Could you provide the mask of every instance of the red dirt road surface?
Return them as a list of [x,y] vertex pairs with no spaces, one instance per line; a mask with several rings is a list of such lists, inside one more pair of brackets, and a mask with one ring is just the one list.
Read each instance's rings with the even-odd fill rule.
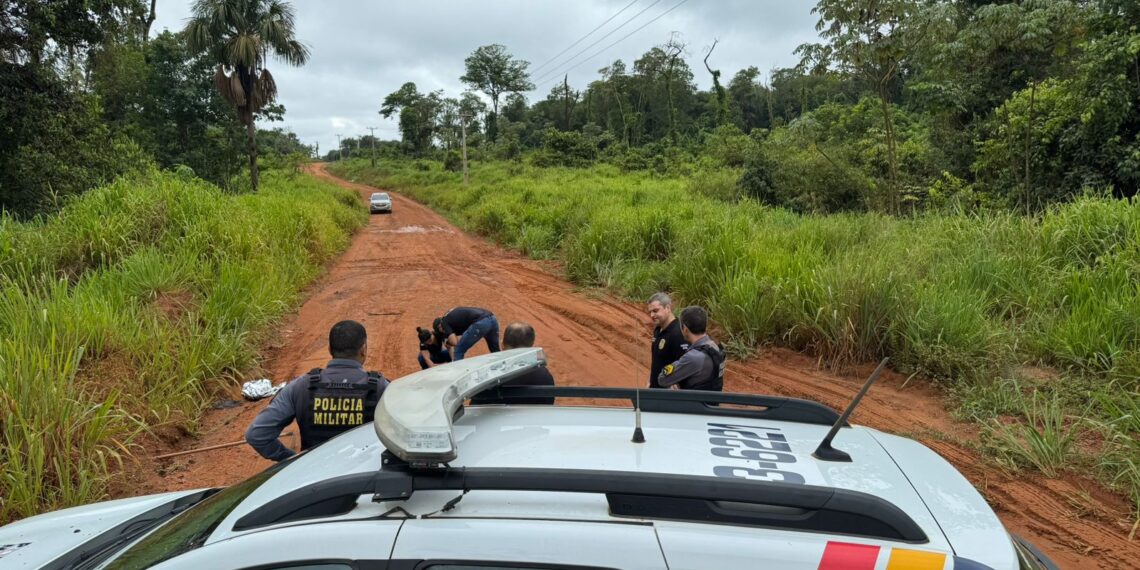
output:
[[[312,286],[300,312],[285,321],[276,342],[264,351],[265,368],[276,381],[289,379],[327,362],[327,331],[337,320],[358,319],[369,331],[368,366],[394,379],[417,370],[415,326],[425,326],[451,306],[470,305],[493,309],[502,327],[517,319],[533,324],[559,384],[625,386],[644,385],[648,375],[650,322],[642,307],[600,293],[577,290],[560,278],[558,266],[529,260],[457,230],[432,210],[394,193],[394,214],[374,216],[323,278]],[[902,376],[888,372],[864,399],[851,421],[920,440],[954,463],[988,499],[1009,529],[1029,539],[1066,569],[1140,568],[1140,539],[1128,540],[1131,523],[1126,502],[1085,479],[1046,479],[1029,474],[1006,474],[970,449],[977,430],[950,417],[939,394],[919,379],[905,385]],[[847,405],[872,367],[857,368],[852,375],[837,375],[818,368],[814,359],[784,350],[768,350],[752,360],[729,362],[726,391],[761,393],[813,399],[839,410]],[[133,494],[234,484],[270,465],[245,445],[163,460],[140,458],[129,493]],[[172,446],[154,445],[153,454],[241,440],[246,427],[266,402],[210,411],[203,420],[201,437]],[[313,173],[359,191],[363,200],[376,189],[335,179],[317,164]],[[299,442],[295,436],[283,438],[294,449]],[[471,354],[487,352],[482,341]]]

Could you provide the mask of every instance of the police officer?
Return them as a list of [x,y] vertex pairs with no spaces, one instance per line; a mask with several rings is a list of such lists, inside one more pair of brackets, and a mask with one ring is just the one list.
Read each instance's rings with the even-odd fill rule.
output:
[[420,352],[417,358],[422,370],[438,365],[452,362],[451,355],[436,336],[429,330],[417,326],[417,333],[419,341],[419,348]]
[[725,365],[725,356],[721,348],[706,334],[708,315],[705,309],[695,306],[684,308],[680,315],[681,331],[690,348],[676,361],[663,367],[658,380],[660,385],[664,387],[697,390],[722,391]]
[[281,461],[294,455],[294,451],[284,446],[278,439],[283,428],[295,420],[298,424],[302,451],[316,446],[350,429],[373,421],[375,408],[389,382],[378,372],[366,372],[363,366],[367,351],[367,335],[364,327],[356,321],[346,320],[335,324],[329,332],[329,350],[332,357],[324,369],[317,368],[295,379],[279,392],[266,408],[261,411],[247,430],[245,437],[250,446],[267,459]]
[[[526,348],[534,346],[535,338],[535,331],[531,325],[521,322],[516,322],[507,326],[503,334],[502,344],[504,349]],[[554,386],[555,382],[551,373],[545,366],[540,366],[507,381],[502,386]],[[474,395],[471,400],[471,404],[475,405],[505,403],[491,395],[494,389]],[[552,405],[555,401],[554,397],[540,398],[521,398],[509,400],[510,404]]]
[[681,334],[680,325],[672,311],[672,304],[669,295],[663,292],[657,292],[649,299],[647,307],[648,314],[655,326],[651,348],[651,362],[649,384],[649,388],[664,388],[658,382],[661,371],[667,364],[677,361],[689,346]]
[[445,344],[453,347],[453,361],[462,360],[467,352],[481,339],[485,339],[491,353],[499,352],[499,324],[493,313],[486,309],[475,307],[455,307],[440,317],[434,320],[432,328],[438,340]]

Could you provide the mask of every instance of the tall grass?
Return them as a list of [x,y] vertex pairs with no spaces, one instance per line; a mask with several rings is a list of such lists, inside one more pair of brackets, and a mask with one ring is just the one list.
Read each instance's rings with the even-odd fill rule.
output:
[[296,302],[298,291],[318,273],[321,264],[346,247],[351,233],[367,219],[355,194],[311,178],[268,174],[260,194],[231,196],[208,184],[156,171],[91,191],[67,205],[58,215],[22,224],[0,216],[0,521],[97,499],[104,491],[108,476],[130,450],[131,440],[143,430],[169,422],[190,430],[207,400],[207,380],[235,375],[254,363],[255,349],[271,322]]
[[1078,432],[1075,426],[1067,424],[1063,405],[1056,395],[1050,398],[1040,393],[1035,393],[1030,397],[1026,411],[1026,422],[1009,425],[994,420],[988,428],[990,444],[998,455],[1003,457],[1013,465],[1031,465],[1049,477],[1056,477],[1058,470],[1070,464],[1071,449],[1076,442]]
[[[387,161],[374,170],[361,161],[348,161],[331,167],[344,177],[405,191],[462,226],[534,256],[562,258],[569,278],[579,284],[607,287],[640,301],[659,288],[709,308],[724,340],[736,345],[777,344],[811,351],[837,366],[891,356],[895,368],[951,385],[991,385],[993,379],[1014,377],[1022,365],[1058,368],[1070,386],[1067,400],[1091,401],[1090,415],[1110,423],[1122,437],[1139,438],[1140,434],[1103,401],[1140,400],[1140,203],[1092,197],[1053,207],[1036,218],[998,212],[973,215],[930,214],[914,218],[893,218],[875,214],[799,215],[745,201],[730,203],[706,197],[701,185],[724,183],[702,178],[664,178],[646,173],[623,173],[607,165],[588,169],[540,168],[517,164],[487,163],[474,166],[471,186],[462,186],[460,177],[439,168],[417,169],[405,162]],[[1124,485],[1140,498],[1140,483]]]

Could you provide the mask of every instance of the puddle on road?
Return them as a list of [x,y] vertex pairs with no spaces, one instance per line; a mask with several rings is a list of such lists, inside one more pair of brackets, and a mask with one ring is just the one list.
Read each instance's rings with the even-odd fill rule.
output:
[[389,229],[373,230],[380,233],[399,233],[404,234],[427,233],[453,233],[451,229],[439,226],[426,227],[415,225],[405,226],[395,229]]

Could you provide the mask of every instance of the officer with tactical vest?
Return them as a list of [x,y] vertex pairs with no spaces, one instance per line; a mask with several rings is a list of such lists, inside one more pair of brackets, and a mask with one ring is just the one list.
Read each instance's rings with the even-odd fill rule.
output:
[[367,352],[367,337],[365,327],[356,321],[346,320],[335,324],[329,332],[329,350],[332,357],[324,369],[316,368],[292,381],[278,393],[268,406],[260,412],[246,432],[245,439],[258,453],[267,459],[281,461],[296,453],[278,441],[282,429],[296,419],[299,428],[302,451],[316,446],[346,431],[373,421],[375,408],[389,382],[379,372],[366,372],[363,366]]
[[678,360],[663,367],[657,382],[663,387],[675,389],[722,391],[725,366],[725,356],[723,350],[706,334],[708,319],[708,312],[701,307],[691,306],[682,310],[679,317],[682,335],[690,347]]

